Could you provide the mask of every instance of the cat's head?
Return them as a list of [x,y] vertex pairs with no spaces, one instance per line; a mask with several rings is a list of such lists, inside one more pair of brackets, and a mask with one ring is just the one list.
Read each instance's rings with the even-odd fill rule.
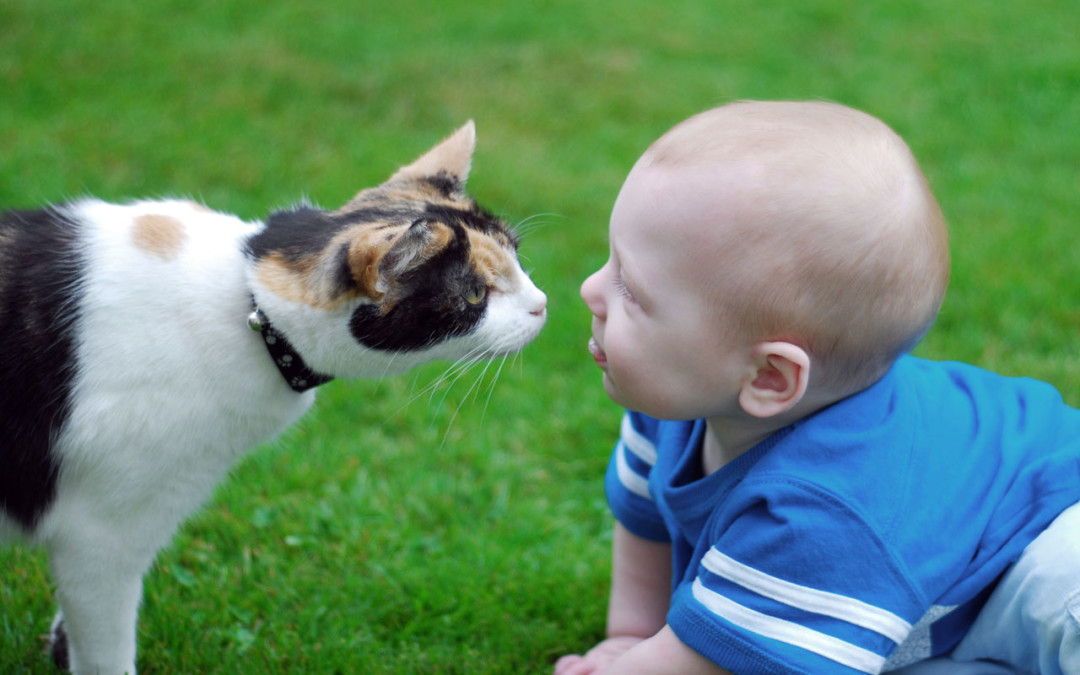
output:
[[370,377],[401,372],[420,363],[436,359],[480,359],[517,352],[536,336],[546,319],[546,297],[523,272],[517,257],[517,236],[509,227],[466,195],[465,186],[475,145],[475,128],[471,121],[414,162],[398,170],[385,184],[362,191],[339,210],[327,211],[306,206],[272,214],[263,229],[248,240],[249,280],[257,302],[278,330],[285,334],[313,369],[339,377]]

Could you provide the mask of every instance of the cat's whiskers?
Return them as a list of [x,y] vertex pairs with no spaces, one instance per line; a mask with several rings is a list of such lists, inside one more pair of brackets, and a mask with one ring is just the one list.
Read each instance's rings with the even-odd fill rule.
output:
[[530,235],[535,230],[550,224],[551,223],[540,220],[542,218],[560,218],[565,219],[565,216],[553,213],[539,213],[525,218],[511,227],[520,238],[523,239]]
[[490,403],[494,392],[495,386],[507,361],[508,355],[504,355],[501,360],[500,364],[493,377],[488,387],[488,393],[481,415],[480,425],[483,426]]
[[[440,447],[445,445],[454,422],[460,411],[471,395],[475,402],[476,396],[481,389],[480,385],[494,360],[490,358],[484,362],[484,366],[480,374],[459,401],[447,424]],[[454,381],[455,384],[470,368],[466,366]],[[471,366],[472,362],[467,365]]]
[[[453,377],[450,387],[466,372],[467,372],[476,361],[476,358],[484,349],[478,346],[452,363],[434,383],[424,390],[435,389]],[[429,400],[429,403],[434,396],[434,390]]]
[[375,387],[374,393],[377,393],[381,387],[383,382],[389,374],[394,363],[398,356],[398,352],[392,353],[385,366],[382,373],[377,379],[377,383]]
[[399,354],[398,352],[393,352],[388,360],[386,365],[379,379],[382,379],[388,376],[396,359],[398,358]]
[[[472,360],[462,360],[457,362],[442,375],[436,382],[437,387],[441,387],[450,379],[449,383],[443,390],[442,397],[433,411],[433,414],[440,412],[450,392],[459,380],[470,370],[474,363]],[[437,390],[433,388],[429,399],[429,403],[433,402]]]
[[[429,403],[433,403],[436,393],[447,381],[452,379],[442,400],[460,377],[475,363],[478,356],[484,351],[484,347],[476,347],[453,362],[435,379],[427,384],[419,391],[410,396],[408,400],[395,414],[397,414],[427,394]],[[416,386],[415,378],[412,387]]]

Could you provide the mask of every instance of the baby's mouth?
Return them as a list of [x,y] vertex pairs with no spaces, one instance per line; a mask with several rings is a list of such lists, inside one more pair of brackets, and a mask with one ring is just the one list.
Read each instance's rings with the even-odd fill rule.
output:
[[606,354],[600,346],[598,342],[595,338],[590,338],[588,345],[588,349],[599,367],[605,367],[607,363],[607,359]]

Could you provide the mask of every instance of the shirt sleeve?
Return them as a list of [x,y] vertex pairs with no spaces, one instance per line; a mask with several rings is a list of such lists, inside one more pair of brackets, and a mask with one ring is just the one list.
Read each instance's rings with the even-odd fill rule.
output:
[[657,421],[639,413],[628,412],[623,415],[620,432],[620,438],[613,451],[605,478],[605,490],[609,504],[616,519],[633,534],[651,541],[666,542],[670,540],[664,521],[655,503],[650,483],[651,472],[657,461]]
[[699,565],[688,572],[674,594],[668,622],[681,640],[719,665],[741,675],[792,673],[856,674],[881,672],[890,654],[902,643],[929,606],[876,533],[859,515],[827,493],[786,479],[742,489],[740,498],[716,520]]

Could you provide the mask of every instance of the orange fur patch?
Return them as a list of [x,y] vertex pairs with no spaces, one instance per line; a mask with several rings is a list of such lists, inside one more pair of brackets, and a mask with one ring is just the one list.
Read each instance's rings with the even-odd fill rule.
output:
[[352,275],[359,288],[359,295],[377,301],[383,298],[384,292],[377,288],[379,262],[396,237],[404,227],[394,228],[385,228],[365,226],[353,226],[334,239],[339,247],[344,239],[348,241],[348,260]]
[[471,251],[471,257],[477,271],[485,280],[489,286],[504,292],[510,292],[517,290],[511,286],[514,278],[515,257],[507,247],[509,242],[503,242],[473,230],[467,230]]
[[150,214],[135,217],[132,233],[132,241],[136,248],[144,252],[164,260],[172,260],[177,257],[182,249],[187,237],[183,223],[177,219],[169,216]]
[[[385,295],[376,288],[379,262],[397,234],[403,227],[396,230],[379,229],[370,225],[349,227],[335,236],[322,252],[293,261],[281,253],[274,253],[259,261],[257,268],[258,279],[269,289],[282,297],[328,311],[334,310],[346,300],[359,297],[379,301]],[[358,287],[353,292],[340,293],[336,288],[339,260],[336,259],[342,246],[347,246],[347,257],[352,276]]]
[[[381,313],[388,313],[401,299],[393,287],[379,288],[379,265],[386,253],[409,227],[408,223],[371,222],[348,226],[332,238],[323,251],[298,259],[292,259],[280,252],[272,253],[257,262],[257,276],[267,288],[279,296],[323,310],[332,311],[348,300],[363,298],[379,303]],[[472,265],[489,287],[505,292],[513,292],[516,260],[510,241],[500,234],[491,236],[466,228],[470,244]],[[428,236],[401,264],[408,266],[418,265],[436,255],[450,243],[454,236],[452,228],[440,223],[433,223]],[[355,287],[343,293],[340,284],[340,256],[343,246],[347,251],[346,256]]]
[[313,294],[306,283],[307,279],[315,265],[316,258],[306,258],[298,263],[290,261],[282,254],[276,252],[257,262],[257,275],[261,283],[274,293],[291,301],[327,308],[324,303],[316,302]]

